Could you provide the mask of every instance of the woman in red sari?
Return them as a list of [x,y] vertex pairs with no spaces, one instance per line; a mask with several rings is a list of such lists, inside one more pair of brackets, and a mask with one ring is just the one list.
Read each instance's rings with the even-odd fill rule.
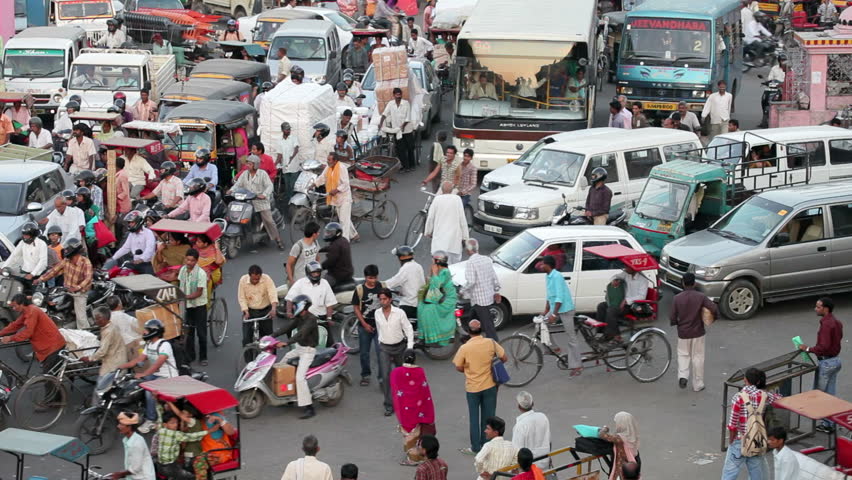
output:
[[530,449],[526,448],[522,448],[518,451],[517,458],[521,473],[512,477],[512,480],[544,480],[545,478],[540,468],[532,462],[534,457]]
[[415,364],[416,355],[414,350],[409,349],[405,351],[403,358],[403,365],[394,369],[390,375],[390,388],[393,393],[393,407],[400,425],[399,428],[404,437],[404,443],[405,459],[399,464],[413,466],[424,460],[419,451],[419,440],[422,435],[436,435],[434,412],[434,406],[430,389],[424,370]]

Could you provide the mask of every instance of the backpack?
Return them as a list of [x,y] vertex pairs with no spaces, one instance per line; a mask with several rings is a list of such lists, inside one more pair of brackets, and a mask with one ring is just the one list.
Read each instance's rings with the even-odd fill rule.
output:
[[171,367],[176,369],[179,375],[192,375],[192,370],[187,360],[187,356],[181,343],[176,338],[168,340],[163,339],[157,348],[157,352],[159,355],[159,349],[163,342],[168,342],[171,346],[174,358],[170,358],[166,362]]
[[752,457],[762,455],[766,453],[768,448],[768,443],[767,432],[763,416],[764,414],[767,394],[762,392],[760,403],[756,408],[752,403],[748,394],[744,392],[740,392],[740,396],[744,402],[744,406],[747,410],[747,419],[745,433],[741,440],[741,455],[745,457]]

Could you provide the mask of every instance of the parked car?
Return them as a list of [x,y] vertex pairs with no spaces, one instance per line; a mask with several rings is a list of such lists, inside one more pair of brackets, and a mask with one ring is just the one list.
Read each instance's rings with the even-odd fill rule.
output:
[[709,228],[675,240],[664,247],[660,257],[661,280],[674,290],[680,290],[683,273],[692,272],[700,289],[713,300],[719,303],[722,314],[732,320],[748,319],[756,313],[764,303],[852,290],[852,182],[846,181],[800,186],[763,192],[748,199],[716,222]]
[[[583,248],[617,243],[644,253],[641,246],[630,234],[619,228],[608,226],[557,226],[527,229],[504,244],[490,255],[494,262],[494,267],[501,286],[502,303],[494,307],[495,328],[502,328],[512,316],[537,314],[543,311],[546,297],[545,284],[545,274],[538,269],[538,264],[545,255],[553,255],[557,261],[557,268],[569,284],[577,312],[594,312],[598,304],[603,301],[607,283],[622,270],[620,262],[611,262],[600,257],[583,252]],[[466,261],[449,266],[454,282],[458,287],[465,284]],[[646,276],[656,286],[656,270]]]
[[0,166],[0,213],[0,233],[4,234],[8,240],[14,244],[21,238],[20,230],[23,224],[32,218],[38,222],[54,210],[54,200],[64,190],[73,188],[73,179],[62,170],[57,163],[38,161],[1,161]]
[[[413,71],[420,85],[425,92],[423,104],[424,104],[421,134],[423,138],[427,138],[431,132],[432,123],[439,121],[443,96],[441,88],[441,82],[430,62],[410,58],[408,63],[411,71]],[[375,89],[375,75],[372,63],[365,73],[362,83],[362,89],[365,96],[362,105],[371,109],[376,104]]]

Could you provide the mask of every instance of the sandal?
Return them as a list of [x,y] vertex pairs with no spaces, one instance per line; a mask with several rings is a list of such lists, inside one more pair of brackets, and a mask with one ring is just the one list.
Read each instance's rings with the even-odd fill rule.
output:
[[573,377],[580,376],[582,373],[583,369],[581,366],[580,368],[576,368],[571,370],[570,376]]
[[360,386],[369,386],[370,382],[369,377],[362,377],[360,381]]
[[399,465],[404,466],[409,466],[414,467],[418,466],[421,462],[414,462],[407,458],[400,462],[399,461]]

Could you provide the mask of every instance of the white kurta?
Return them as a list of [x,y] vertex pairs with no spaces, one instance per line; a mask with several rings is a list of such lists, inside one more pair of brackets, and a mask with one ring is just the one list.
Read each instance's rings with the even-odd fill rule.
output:
[[434,199],[430,207],[425,226],[425,234],[432,237],[431,252],[442,251],[458,255],[462,254],[462,242],[469,238],[468,227],[461,198],[454,194],[441,194]]

